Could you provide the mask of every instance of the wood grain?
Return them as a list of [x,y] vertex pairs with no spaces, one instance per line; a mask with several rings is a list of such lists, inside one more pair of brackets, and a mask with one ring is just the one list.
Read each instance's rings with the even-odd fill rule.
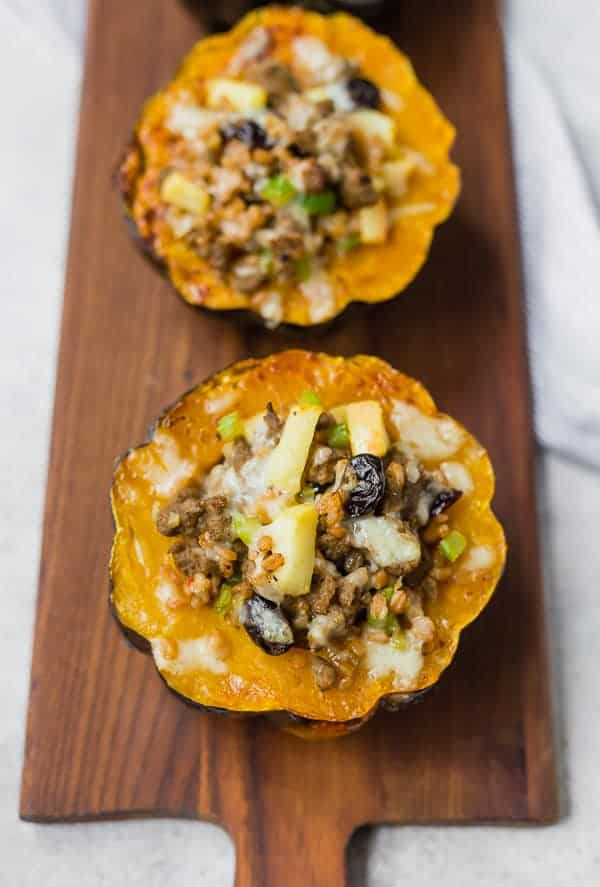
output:
[[[367,822],[551,821],[558,813],[536,524],[529,390],[501,41],[494,2],[406,2],[385,24],[459,129],[456,157],[464,172],[464,192],[453,219],[439,231],[428,265],[405,296],[376,310],[353,309],[327,334],[273,334],[248,330],[188,308],[135,252],[121,223],[110,176],[143,99],[167,80],[179,59],[201,32],[201,25],[184,7],[167,0],[92,0],[47,494],[21,808],[23,818],[40,821],[142,815],[199,817],[221,823],[231,834],[237,850],[236,887],[344,884],[344,848],[353,829]],[[296,345],[341,353],[372,352],[424,381],[442,407],[464,421],[487,445],[497,469],[496,509],[506,528],[510,549],[507,572],[489,609],[465,635],[457,662],[429,697],[400,715],[382,715],[360,732],[340,741],[311,745],[279,732],[260,720],[235,720],[200,714],[170,696],[147,658],[127,647],[108,613],[107,562],[112,532],[107,499],[114,456],[143,437],[151,418],[184,389],[235,359]]]

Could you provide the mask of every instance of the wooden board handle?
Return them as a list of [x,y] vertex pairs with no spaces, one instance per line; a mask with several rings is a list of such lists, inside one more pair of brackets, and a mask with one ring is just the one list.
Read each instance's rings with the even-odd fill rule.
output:
[[280,810],[279,815],[283,817],[278,823],[264,823],[263,828],[240,834],[236,841],[236,864],[235,887],[326,887],[344,887],[346,880],[346,865],[345,861],[346,841],[339,832],[332,827],[331,820],[319,828],[319,822],[309,822],[298,828],[292,817],[287,823],[284,812]]
[[210,741],[217,733],[207,731],[201,746],[200,771],[208,773],[221,763],[217,779],[207,780],[206,789],[211,792],[211,804],[215,817],[228,831],[236,850],[235,887],[341,887],[345,884],[345,853],[348,840],[356,825],[356,817],[348,803],[348,774],[356,771],[349,762],[341,766],[353,749],[353,737],[332,742],[310,743],[280,730],[264,719],[248,719],[237,721],[229,718],[219,720],[218,751]]

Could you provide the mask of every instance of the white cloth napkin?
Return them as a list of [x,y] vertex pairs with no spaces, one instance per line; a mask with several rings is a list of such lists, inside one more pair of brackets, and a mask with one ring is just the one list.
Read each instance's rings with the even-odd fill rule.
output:
[[[600,103],[597,96],[600,79],[600,53],[596,44],[600,33],[600,4],[595,0],[564,0],[549,5],[546,0],[512,0],[507,6],[505,22],[519,202],[523,245],[538,440],[579,459],[600,467],[600,259]],[[37,280],[60,287],[60,265],[56,264],[63,252],[66,200],[70,186],[78,88],[80,79],[85,1],[77,0],[0,0],[0,32],[4,46],[0,58],[0,83],[13,125],[5,127],[0,146],[4,176],[9,181],[2,217],[2,251],[5,267],[8,258],[27,254],[33,211],[43,216],[45,237],[36,239]]]
[[600,466],[600,108],[598,93],[600,82],[600,4],[595,0],[575,0],[549,3],[545,0],[513,0],[508,6],[505,23],[513,131],[529,322],[529,338],[535,397],[536,429],[541,442],[596,467]]

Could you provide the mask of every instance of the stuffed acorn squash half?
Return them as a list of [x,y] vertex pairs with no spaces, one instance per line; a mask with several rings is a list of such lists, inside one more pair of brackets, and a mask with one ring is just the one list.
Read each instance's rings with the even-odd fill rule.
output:
[[123,629],[149,650],[166,684],[186,700],[203,707],[241,713],[268,713],[314,736],[341,734],[365,721],[383,701],[388,706],[406,702],[434,684],[455,655],[461,631],[486,605],[504,568],[505,536],[490,507],[495,477],[486,452],[458,422],[438,412],[423,386],[373,356],[345,358],[291,350],[267,358],[240,362],[187,393],[157,421],[148,442],[128,452],[118,464],[111,494],[116,529],[111,559],[112,605]]
[[295,8],[269,7],[249,14],[229,33],[205,38],[194,47],[169,85],[146,104],[119,172],[119,183],[129,220],[141,248],[157,261],[182,297],[190,304],[218,311],[247,310],[271,328],[283,322],[306,326],[330,321],[352,301],[379,303],[405,289],[425,261],[435,226],[449,215],[459,190],[459,173],[448,157],[455,131],[417,79],[408,59],[388,40],[347,14],[325,16]]

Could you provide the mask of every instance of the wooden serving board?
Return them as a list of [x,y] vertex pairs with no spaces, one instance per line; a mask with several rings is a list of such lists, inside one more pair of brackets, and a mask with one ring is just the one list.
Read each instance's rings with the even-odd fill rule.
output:
[[[345,844],[358,825],[381,822],[550,821],[559,815],[536,526],[531,412],[501,39],[493,0],[398,2],[398,12],[381,24],[413,58],[417,71],[459,129],[455,156],[464,173],[464,191],[453,218],[438,232],[428,265],[404,296],[375,310],[353,309],[328,333],[260,333],[187,308],[134,250],[122,222],[110,176],[143,100],[167,80],[181,57],[201,33],[201,24],[182,5],[169,0],[91,0],[74,200],[46,508],[21,807],[22,818],[43,822],[141,815],[194,817],[218,821],[231,833],[237,852],[236,887],[343,885]],[[240,720],[199,713],[169,695],[149,659],[126,646],[108,611],[107,563],[112,533],[108,497],[114,456],[143,438],[150,420],[183,390],[233,360],[293,346],[343,353],[372,352],[425,382],[442,408],[465,422],[488,447],[497,470],[496,510],[506,529],[510,548],[507,572],[488,610],[464,635],[458,659],[433,693],[401,714],[379,716],[359,733],[337,741],[309,745],[259,720]]]

